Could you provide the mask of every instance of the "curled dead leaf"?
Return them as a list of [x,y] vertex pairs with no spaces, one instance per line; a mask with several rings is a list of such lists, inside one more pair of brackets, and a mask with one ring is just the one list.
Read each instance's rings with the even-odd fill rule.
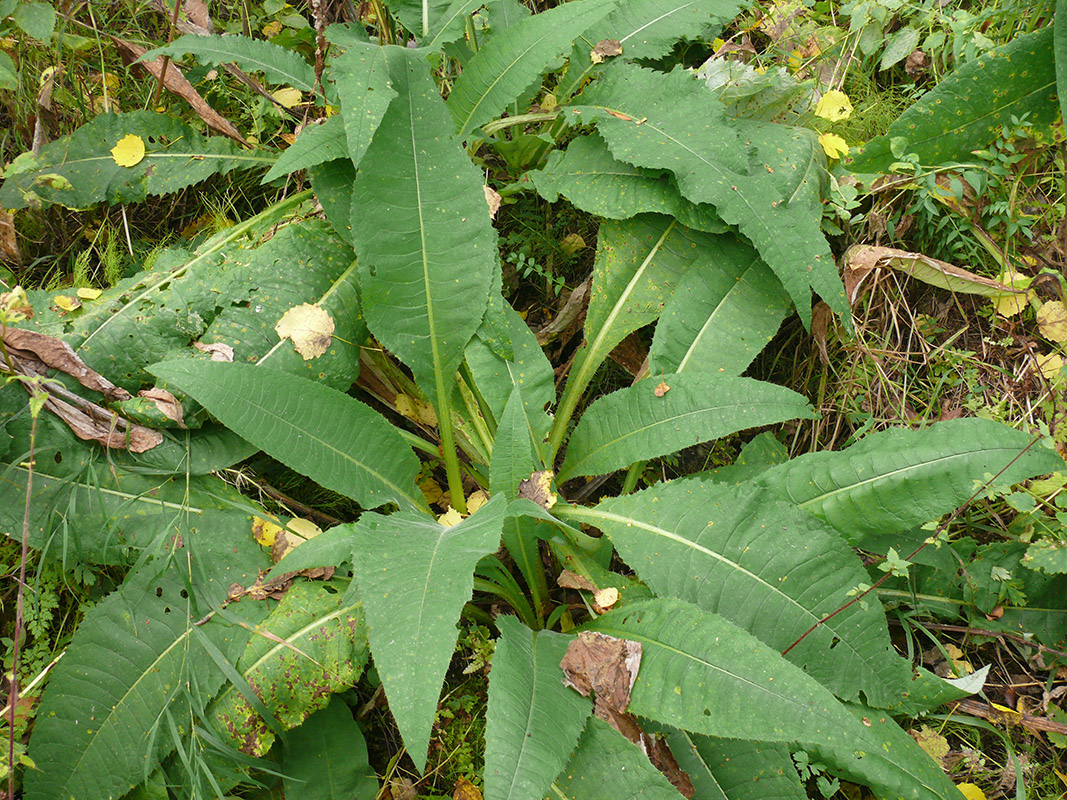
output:
[[[8,327],[4,329],[2,335],[5,348],[9,351],[21,351],[14,354],[24,359],[36,361],[39,365],[59,370],[73,377],[83,386],[103,394],[108,400],[119,401],[130,399],[130,393],[124,389],[115,385],[103,376],[90,368],[84,362],[66,342],[51,336],[34,331]],[[35,370],[36,374],[44,374],[45,370]]]
[[483,189],[488,206],[491,219],[495,219],[496,214],[500,208],[502,199],[500,194],[493,188],[486,184]]
[[664,381],[666,380],[661,380],[659,384],[654,388],[653,393],[657,397],[663,397],[669,392],[671,387]]
[[234,350],[232,346],[222,343],[217,343],[207,344],[200,342],[194,342],[193,345],[196,349],[209,354],[212,361],[221,362],[232,362],[234,357]]
[[183,417],[184,410],[181,404],[174,395],[165,390],[157,388],[139,391],[138,396],[151,401],[160,412],[167,418],[177,423],[179,428],[185,429]]
[[530,477],[521,481],[518,488],[518,497],[531,500],[547,510],[552,508],[558,500],[558,495],[551,488],[551,483],[555,473],[549,469],[532,473]]

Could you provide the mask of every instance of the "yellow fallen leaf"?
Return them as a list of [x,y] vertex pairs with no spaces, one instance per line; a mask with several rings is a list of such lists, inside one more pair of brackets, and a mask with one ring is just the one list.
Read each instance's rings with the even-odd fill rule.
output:
[[837,159],[849,153],[849,147],[843,138],[835,134],[829,133],[824,133],[819,136],[819,142],[827,156],[832,159]]
[[[1027,306],[1032,292],[1027,292],[1023,294],[1001,296],[993,300],[995,312],[1002,317],[1009,317],[1019,315]],[[1011,270],[1006,270],[996,279],[1003,284],[1018,289],[1028,289],[1030,284],[1030,277]]]
[[56,306],[63,311],[70,312],[75,310],[81,307],[81,302],[75,298],[64,295],[56,295],[53,299]]
[[816,116],[835,122],[846,120],[851,116],[853,109],[851,102],[847,95],[837,90],[830,90],[821,97],[815,109]]
[[102,290],[98,289],[84,287],[86,288],[79,288],[76,293],[79,298],[86,300],[97,300],[102,294]]
[[1062,342],[1067,341],[1067,308],[1061,300],[1045,302],[1038,311],[1036,317],[1040,332],[1046,338],[1055,342]]
[[468,515],[472,514],[483,506],[488,502],[488,496],[483,490],[475,490],[466,500]]
[[134,134],[126,134],[110,151],[116,164],[125,167],[132,167],[138,164],[145,156],[145,148],[144,141],[138,136]]
[[479,788],[464,777],[459,777],[456,782],[453,794],[453,800],[483,800],[483,796]]
[[299,104],[302,100],[302,91],[291,87],[284,87],[273,92],[271,96],[274,100],[285,108],[290,109]]
[[290,338],[296,351],[306,360],[318,357],[324,354],[332,342],[332,337],[335,327],[333,319],[327,311],[319,306],[305,303],[289,309],[276,324],[274,328],[280,339]]
[[269,548],[273,547],[277,534],[283,530],[282,526],[271,520],[264,519],[257,516],[253,518],[252,532],[255,539],[261,546]]
[[593,600],[596,607],[601,610],[605,611],[615,605],[619,601],[620,594],[617,588],[613,587],[607,587],[595,591]]
[[447,511],[438,517],[438,523],[447,527],[451,527],[459,524],[464,519],[460,513],[450,506]]
[[956,784],[957,787],[967,800],[987,800],[985,793],[981,788],[974,784],[965,782]]
[[559,246],[562,253],[567,256],[573,256],[582,250],[586,247],[586,243],[580,235],[576,233],[572,233],[564,237]]
[[318,525],[311,521],[303,518],[295,517],[285,524],[287,529],[298,536],[305,541],[313,538],[322,533],[322,529]]

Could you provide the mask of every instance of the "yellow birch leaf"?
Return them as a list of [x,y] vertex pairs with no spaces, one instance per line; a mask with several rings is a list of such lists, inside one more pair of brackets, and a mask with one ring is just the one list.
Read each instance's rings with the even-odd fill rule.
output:
[[447,527],[451,527],[459,524],[464,519],[460,513],[450,506],[446,512],[438,517],[438,523]]
[[1065,363],[1063,358],[1059,355],[1055,353],[1049,354],[1039,354],[1036,358],[1038,367],[1041,371],[1045,378],[1051,382],[1059,378],[1061,370]]
[[845,120],[851,116],[853,109],[851,102],[847,95],[837,90],[829,90],[820,99],[815,110],[815,115],[833,122],[837,122]]
[[488,496],[483,490],[475,490],[466,500],[468,515],[472,514],[488,502]]
[[849,153],[849,147],[843,138],[835,134],[829,133],[824,133],[819,136],[819,142],[827,156],[832,159],[837,159]]
[[987,800],[985,793],[981,788],[974,784],[965,782],[956,784],[957,787],[967,800]]
[[145,148],[144,141],[138,136],[134,134],[126,134],[110,151],[116,164],[125,167],[132,167],[138,164],[145,156]]
[[284,87],[273,92],[271,96],[277,103],[289,110],[299,104],[302,100],[302,91],[291,87]]
[[281,317],[274,328],[280,339],[290,338],[296,351],[306,360],[318,357],[324,354],[332,342],[332,337],[335,327],[334,321],[328,312],[319,306],[305,303],[291,308]]
[[76,293],[79,298],[86,300],[97,300],[101,295],[103,290],[97,289],[84,287],[86,288],[79,288]]
[[261,518],[257,516],[253,518],[253,523],[252,530],[255,540],[262,546],[268,548],[272,548],[278,533],[282,531],[282,527],[274,521]]
[[78,299],[63,295],[58,295],[53,298],[53,300],[56,306],[64,312],[71,312],[81,307],[81,303]]
[[1062,342],[1067,341],[1067,308],[1062,301],[1050,301],[1043,304],[1037,313],[1036,317],[1040,332],[1046,338],[1055,342]]
[[295,517],[285,524],[289,531],[294,533],[305,541],[313,538],[322,533],[322,529],[312,521],[297,517]]
[[[1027,306],[1032,292],[1027,292],[1023,294],[1006,295],[993,299],[994,308],[997,314],[1003,317],[1015,316],[1022,312]],[[1010,270],[1006,270],[996,279],[1003,284],[1018,289],[1027,289],[1030,284],[1030,277]]]

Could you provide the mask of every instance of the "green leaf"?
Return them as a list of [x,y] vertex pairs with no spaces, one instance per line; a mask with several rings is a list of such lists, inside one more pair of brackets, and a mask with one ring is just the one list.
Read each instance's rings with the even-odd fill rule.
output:
[[596,717],[590,717],[576,750],[555,784],[556,792],[547,793],[547,797],[561,797],[567,800],[602,800],[607,797],[616,800],[677,800],[679,793],[651,763],[644,753],[605,722]]
[[[187,719],[200,709],[191,708],[185,687],[191,682],[202,695],[210,696],[223,684],[223,677],[193,634],[193,623],[209,610],[205,601],[223,602],[230,582],[251,583],[266,560],[249,537],[219,536],[216,531],[191,536],[188,530],[172,556],[148,563],[128,576],[121,588],[88,610],[62,660],[54,669],[40,707],[30,744],[30,754],[38,768],[25,772],[25,797],[29,800],[77,797],[81,800],[103,800],[128,793],[174,746],[169,733],[156,731],[165,712]],[[249,636],[248,630],[216,619],[198,629],[217,647],[234,658]],[[261,616],[257,607],[241,609],[240,617],[254,624]],[[185,587],[192,585],[198,591],[190,596]]]
[[170,43],[146,52],[138,61],[150,61],[164,55],[179,59],[188,54],[195,56],[201,63],[217,65],[231,62],[248,72],[261,72],[267,81],[278,84],[285,84],[305,92],[313,91],[316,84],[314,69],[295,50],[267,42],[238,35],[217,36],[213,35],[186,34]]
[[347,525],[337,525],[301,543],[278,561],[272,569],[272,574],[277,575],[318,567],[339,566],[343,563],[351,561],[352,549],[351,533]]
[[628,0],[586,31],[581,39],[577,41],[562,86],[564,96],[569,96],[579,89],[586,78],[599,68],[591,62],[590,53],[596,44],[605,39],[617,39],[624,50],[619,58],[629,61],[636,59],[655,59],[668,54],[680,39],[698,39],[709,42],[721,31],[722,27],[735,17],[742,4],[736,0]]
[[680,223],[688,227],[709,232],[722,232],[726,227],[711,207],[696,205],[683,198],[671,180],[664,178],[664,171],[644,169],[616,160],[611,154],[602,138],[594,133],[574,140],[565,151],[556,150],[552,152],[544,169],[529,173],[538,193],[550,202],[555,202],[561,194],[581,210],[610,219],[625,219],[646,212],[655,212],[677,217]]
[[[135,111],[123,114],[103,113],[68,136],[42,146],[39,156],[22,156],[13,163],[0,190],[0,207],[15,209],[55,203],[74,209],[83,209],[102,201],[114,204],[142,202],[149,196],[173,193],[204,180],[212,175],[269,164],[274,159],[245,152],[224,137],[206,137],[175,118],[149,111]],[[145,141],[145,156],[136,166],[125,167],[117,164],[110,151],[126,135],[136,135]]]
[[200,361],[182,361],[157,364],[149,371],[192,396],[225,425],[281,462],[330,489],[353,499],[366,509],[393,502],[404,508],[425,509],[425,501],[415,484],[419,463],[398,432],[374,410],[343,393],[310,380],[247,364]]
[[301,725],[290,733],[282,760],[281,769],[285,775],[284,785],[286,795],[304,800],[374,800],[379,790],[379,784],[374,771],[369,765],[367,747],[364,737],[348,706],[336,696],[331,698],[327,707],[311,716]]
[[747,800],[751,798],[773,798],[777,800],[807,800],[808,796],[794,766],[789,749],[780,744],[708,737],[671,728],[661,728],[659,731],[681,768],[689,777],[696,792],[694,796],[706,800]]
[[365,156],[353,187],[352,224],[359,260],[363,308],[371,333],[411,368],[418,383],[436,402],[445,392],[469,342],[484,316],[497,263],[496,240],[482,190],[483,178],[450,131],[451,122],[421,52],[393,46],[385,48],[393,87],[401,96],[391,104]]
[[448,106],[454,116],[459,137],[465,139],[471,131],[496,117],[506,106],[543,73],[553,67],[581,31],[601,19],[614,8],[614,0],[584,0],[560,5],[522,20],[490,39],[465,66],[463,72],[456,80],[448,100]]
[[549,786],[562,769],[579,739],[591,710],[591,702],[563,684],[560,664],[573,637],[544,630],[535,632],[522,625],[515,617],[502,615],[496,620],[501,633],[494,653],[486,717],[485,800],[538,800],[547,795]]
[[346,157],[308,168],[308,178],[330,225],[349,245],[354,245],[351,221],[352,217],[352,191],[356,171],[350,160]]
[[960,419],[937,423],[924,430],[895,429],[872,434],[843,451],[807,454],[766,471],[758,481],[780,496],[830,523],[852,544],[865,536],[914,529],[958,507],[974,494],[982,482],[1005,470],[995,478],[998,485],[1010,485],[1030,477],[1064,469],[1062,458],[1039,442],[1027,450],[1032,440],[1029,435],[993,421],[980,419]]
[[285,175],[336,159],[348,157],[348,146],[342,117],[335,115],[318,124],[307,124],[293,143],[281,155],[264,177],[261,182],[265,184]]
[[492,8],[497,4],[496,0],[487,1],[483,0],[452,0],[444,11],[431,22],[428,37],[421,42],[421,46],[429,50],[438,50],[458,39],[464,36],[466,22],[473,13],[484,7]]
[[1057,93],[1061,114],[1061,119],[1067,119],[1067,0],[1056,0],[1055,15],[1053,22],[1054,33],[1053,40]]
[[15,9],[11,17],[17,26],[30,36],[42,42],[47,41],[51,36],[55,27],[56,14],[51,4],[46,2],[20,2]]
[[544,411],[555,402],[555,378],[553,369],[536,338],[523,319],[506,303],[503,315],[512,350],[510,358],[495,352],[491,343],[482,338],[488,339],[488,331],[481,331],[472,339],[466,351],[465,358],[474,377],[477,388],[482,395],[495,419],[499,420],[512,393],[513,387],[521,387],[523,405],[527,419],[538,422],[538,442],[542,441],[550,423]]
[[667,303],[657,325],[649,355],[649,371],[651,375],[692,370],[729,375],[740,375],[772,338],[791,309],[788,296],[778,280],[750,246],[731,236],[719,236],[712,241],[718,252],[712,267],[691,271],[683,277],[678,289]]
[[390,105],[397,96],[397,91],[391,86],[385,48],[367,43],[351,43],[346,51],[333,61],[331,76],[335,83],[342,107],[344,130],[347,140],[347,154],[354,166],[358,168],[370,144]]
[[[868,784],[879,797],[941,799],[956,796],[956,789],[935,763],[913,742],[871,732],[823,687],[776,652],[728,621],[680,600],[661,598],[629,605],[600,617],[589,628],[614,637],[636,641],[642,645],[641,665],[628,708],[634,714],[705,735],[773,742],[795,742],[817,747],[838,769],[848,769],[856,781]],[[773,714],[756,713],[769,708],[776,710]]]
[[895,159],[890,150],[891,139],[902,137],[907,141],[905,152],[916,154],[923,165],[931,166],[969,159],[971,151],[987,146],[995,140],[1004,125],[1011,125],[1011,118],[1029,114],[1028,123],[1033,126],[1035,139],[1050,142],[1059,104],[1056,100],[1056,60],[1053,51],[1054,24],[1030,34],[1023,35],[964,64],[904,112],[885,133],[854,152],[850,168],[856,172],[885,172]]
[[721,437],[740,430],[797,418],[812,418],[813,414],[805,398],[783,387],[746,378],[737,378],[693,371],[662,377],[658,386],[653,378],[599,398],[585,411],[570,440],[565,460],[558,473],[560,483],[576,476],[604,474],[627,466],[633,462],[671,453],[689,446]]
[[730,620],[779,653],[809,632],[786,656],[841,698],[856,699],[862,691],[870,704],[883,707],[899,705],[910,683],[910,668],[893,651],[881,604],[853,604],[819,625],[820,621],[850,601],[849,591],[869,579],[860,561],[832,530],[796,509],[751,487],[735,487],[704,481],[681,480],[655,486],[638,493],[607,499],[593,509],[574,508],[567,516],[594,525],[610,537],[619,555],[657,595],[677,597]]
[[659,215],[642,215],[622,222],[604,221],[600,227],[588,309],[585,322],[585,344],[576,353],[552,431],[550,452],[558,450],[571,415],[580,397],[607,356],[628,334],[655,321],[684,274],[692,268],[705,267],[714,252],[709,235],[684,228],[673,219]]
[[17,69],[14,60],[4,51],[0,51],[0,90],[14,91],[18,88],[19,82]]
[[490,495],[503,494],[509,499],[515,498],[520,482],[530,477],[532,473],[544,467],[543,461],[536,453],[537,424],[528,419],[525,412],[520,387],[516,385],[498,422],[490,464]]
[[[359,601],[323,582],[303,581],[292,584],[278,605],[262,623],[237,662],[235,668],[285,730],[299,726],[313,713],[326,707],[331,695],[355,684],[368,660],[367,631]],[[257,757],[266,753],[274,743],[275,733],[231,682],[208,708],[208,717],[234,748]],[[256,603],[245,599],[236,608],[241,612],[243,603]]]
[[[250,503],[238,491],[212,476],[176,474],[153,475],[105,462],[99,448],[93,449],[74,437],[65,424],[46,413],[39,424],[29,521],[29,545],[70,563],[77,561],[99,564],[127,564],[152,546],[164,550],[173,536],[197,529],[216,529],[220,535],[246,536],[251,530]],[[21,540],[28,474],[25,462],[28,452],[28,422],[21,419],[9,425],[16,438],[9,456],[0,460],[0,532]]]
[[[725,222],[738,226],[782,282],[806,324],[810,324],[810,292],[813,288],[838,314],[848,309],[834,260],[820,229],[821,207],[817,177],[823,156],[812,132],[753,122],[728,120],[720,103],[687,72],[658,73],[618,62],[605,72],[605,79],[581,95],[584,105],[566,109],[572,122],[584,124],[595,120],[614,157],[644,167],[671,170],[683,194],[691,201],[712,204]],[[749,148],[756,148],[755,166],[751,166]]]
[[919,43],[920,31],[909,25],[898,30],[891,35],[885,45],[881,61],[879,65],[880,70],[888,69],[906,58],[913,52]]
[[499,495],[457,526],[447,527],[420,515],[404,512],[387,517],[367,512],[352,526],[355,578],[365,607],[375,665],[384,685],[390,708],[411,758],[420,772],[424,769],[434,717],[444,677],[452,656],[458,634],[455,625],[473,590],[473,570],[480,558],[498,549],[507,502]]

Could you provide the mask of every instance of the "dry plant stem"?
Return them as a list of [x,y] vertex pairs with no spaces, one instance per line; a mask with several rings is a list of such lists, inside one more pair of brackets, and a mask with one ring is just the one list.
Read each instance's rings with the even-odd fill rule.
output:
[[15,720],[19,696],[18,673],[20,650],[20,641],[23,631],[24,595],[26,564],[28,553],[29,520],[34,472],[35,442],[37,423],[37,414],[32,414],[31,421],[29,458],[22,530],[21,555],[17,592],[16,611],[12,651],[12,666],[8,704],[9,711],[8,722],[9,726],[8,747],[8,797],[14,798],[15,763],[14,758],[15,736]]
[[923,627],[928,629],[1001,639],[1008,639],[1024,646],[1034,648],[1040,652],[1047,653],[1065,658],[1067,658],[1067,652],[1049,647],[1035,641],[1027,640],[1025,636],[1002,631],[997,631],[961,625],[923,622]]
[[[159,78],[154,89],[150,105],[153,108],[157,105],[169,66],[170,60],[169,56],[164,56],[163,59]],[[181,0],[175,0],[174,8],[169,26],[167,44],[172,43],[174,34],[181,5]]]
[[[977,490],[942,523],[938,525],[933,535],[906,556],[904,560],[909,561],[925,548],[930,542],[938,536],[964,511],[969,508],[976,498],[990,486],[1008,469],[1019,459],[1037,444],[1041,437],[1033,437],[1027,446],[1023,449],[995,474],[984,482]],[[860,601],[867,595],[877,589],[893,574],[888,571],[884,576],[848,602],[842,605],[816,622],[792,643],[781,652],[783,656],[787,654],[816,629],[838,614]]]
[[319,524],[334,525],[340,524],[342,520],[299,502],[265,482],[253,480],[249,481],[270,498],[292,510],[310,518]]

